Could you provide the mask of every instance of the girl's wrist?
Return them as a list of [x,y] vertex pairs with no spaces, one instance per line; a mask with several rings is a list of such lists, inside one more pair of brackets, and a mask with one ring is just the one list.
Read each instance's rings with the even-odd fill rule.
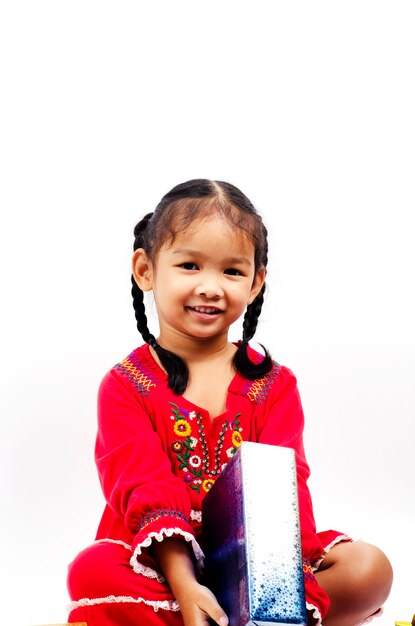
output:
[[162,542],[154,544],[154,553],[159,563],[160,567],[170,586],[174,596],[178,599],[178,595],[180,595],[182,590],[188,589],[192,583],[197,583],[193,558],[190,548],[183,538],[173,537],[171,538],[165,538]]

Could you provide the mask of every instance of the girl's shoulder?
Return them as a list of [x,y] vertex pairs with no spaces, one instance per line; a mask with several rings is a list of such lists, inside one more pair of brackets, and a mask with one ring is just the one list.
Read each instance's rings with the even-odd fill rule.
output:
[[[271,397],[280,394],[282,390],[288,386],[292,386],[296,387],[296,378],[292,371],[287,367],[273,360],[272,369],[264,376],[254,380],[248,379],[239,374],[239,383],[237,391],[242,395],[246,396],[249,400],[258,405],[262,404]],[[254,363],[258,363],[264,358],[262,354],[249,345],[248,350],[249,357]]]
[[144,397],[148,396],[153,389],[160,385],[164,386],[167,379],[165,372],[161,369],[150,353],[148,344],[144,344],[135,349],[124,358],[114,365],[104,377],[101,383],[101,389],[106,387],[120,384],[131,389],[140,395]]

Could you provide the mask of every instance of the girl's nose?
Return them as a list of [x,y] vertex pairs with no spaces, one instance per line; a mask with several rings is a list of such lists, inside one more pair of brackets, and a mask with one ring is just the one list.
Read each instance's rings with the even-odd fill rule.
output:
[[209,299],[220,299],[223,295],[223,290],[219,282],[213,279],[207,279],[200,282],[195,291],[197,296],[203,296]]

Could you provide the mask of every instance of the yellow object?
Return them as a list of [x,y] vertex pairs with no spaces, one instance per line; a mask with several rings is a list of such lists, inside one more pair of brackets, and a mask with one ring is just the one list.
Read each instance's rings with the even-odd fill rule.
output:
[[412,619],[412,622],[398,621],[395,622],[395,626],[415,626],[415,613]]

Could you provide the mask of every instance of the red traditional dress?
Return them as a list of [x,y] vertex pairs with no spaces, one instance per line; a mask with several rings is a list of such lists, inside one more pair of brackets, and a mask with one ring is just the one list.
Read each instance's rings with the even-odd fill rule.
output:
[[[310,494],[306,484],[309,474],[302,438],[304,419],[295,377],[290,370],[275,363],[267,375],[254,382],[236,373],[228,389],[226,412],[212,419],[207,411],[176,395],[168,388],[166,375],[156,362],[145,343],[107,373],[100,387],[98,405],[99,425],[96,446],[96,461],[102,487],[107,503],[94,544],[79,554],[69,567],[68,586],[72,601],[69,622],[86,621],[89,626],[183,626],[180,610],[152,554],[151,543],[173,535],[182,536],[192,548],[197,563],[202,568],[201,501],[244,440],[290,447],[296,452],[300,516],[307,606],[310,623],[319,622],[326,615],[329,605],[328,595],[318,585],[313,574],[332,545],[350,538],[336,531],[316,533]],[[250,348],[250,359],[259,361],[261,356]],[[261,478],[272,484],[272,475]]]

